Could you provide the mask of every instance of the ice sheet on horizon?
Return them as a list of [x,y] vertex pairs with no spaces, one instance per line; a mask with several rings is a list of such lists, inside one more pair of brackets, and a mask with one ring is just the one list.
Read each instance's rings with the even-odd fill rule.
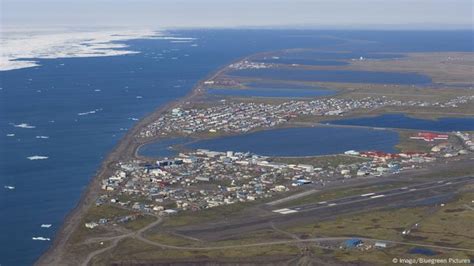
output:
[[111,30],[91,31],[65,32],[63,31],[47,32],[38,31],[34,32],[28,31],[8,31],[0,33],[0,45],[2,49],[0,56],[0,71],[39,66],[38,62],[30,58],[47,59],[81,57],[94,57],[113,56],[140,53],[137,51],[127,50],[128,45],[115,42],[134,39],[155,39],[157,38],[169,40],[193,40],[194,38],[177,37],[163,36],[163,34],[152,30],[132,30]]

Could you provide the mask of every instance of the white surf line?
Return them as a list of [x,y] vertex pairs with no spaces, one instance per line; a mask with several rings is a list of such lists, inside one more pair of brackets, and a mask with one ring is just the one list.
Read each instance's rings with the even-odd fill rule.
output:
[[376,194],[374,193],[366,193],[368,194],[363,194],[359,196],[366,197],[371,196]]

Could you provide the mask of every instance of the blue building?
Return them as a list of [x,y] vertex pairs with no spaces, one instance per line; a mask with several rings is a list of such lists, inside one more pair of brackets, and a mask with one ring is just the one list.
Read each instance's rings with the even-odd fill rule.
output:
[[355,248],[361,244],[362,244],[362,240],[354,238],[350,239],[349,239],[344,242],[345,247],[348,248]]

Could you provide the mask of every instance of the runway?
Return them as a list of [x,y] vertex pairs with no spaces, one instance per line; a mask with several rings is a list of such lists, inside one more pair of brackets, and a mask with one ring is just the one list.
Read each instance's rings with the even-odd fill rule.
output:
[[454,195],[456,190],[463,185],[468,183],[474,181],[474,177],[470,176],[465,177],[449,178],[406,186],[389,190],[375,191],[337,199],[283,208],[276,206],[262,205],[254,214],[210,223],[182,227],[174,231],[181,234],[204,240],[214,241],[218,240],[229,239],[240,235],[254,231],[271,228],[271,224],[279,226],[287,226],[315,222],[329,219],[348,214],[362,212],[379,209],[410,207],[424,205],[431,205],[444,203],[450,200]]
[[329,201],[323,201],[315,203],[297,206],[289,208],[278,209],[272,210],[273,212],[286,215],[287,214],[291,214],[316,210],[347,204],[352,204],[367,201],[381,200],[384,198],[388,198],[400,195],[408,195],[416,193],[421,193],[427,190],[448,187],[455,186],[474,180],[473,177],[461,177],[457,178],[452,178],[444,180],[413,185],[389,190],[373,192],[338,199]]

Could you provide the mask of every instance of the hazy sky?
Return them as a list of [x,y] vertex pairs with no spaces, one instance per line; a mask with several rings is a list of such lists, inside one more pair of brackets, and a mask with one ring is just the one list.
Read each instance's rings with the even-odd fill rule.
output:
[[1,23],[3,27],[24,26],[46,27],[57,26],[80,26],[84,27],[123,26],[162,28],[179,27],[229,27],[250,26],[338,28],[465,28],[472,28],[474,0],[1,0]]

